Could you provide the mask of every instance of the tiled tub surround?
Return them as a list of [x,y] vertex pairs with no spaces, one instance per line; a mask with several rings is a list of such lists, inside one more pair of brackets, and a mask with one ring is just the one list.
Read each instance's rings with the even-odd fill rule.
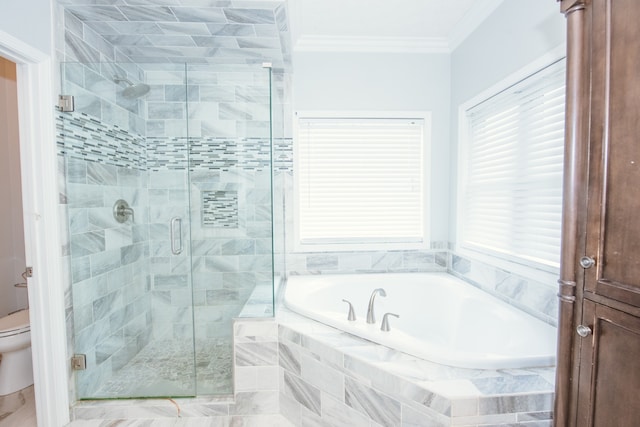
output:
[[551,426],[555,368],[504,370],[481,370],[454,368],[419,359],[355,337],[279,308],[277,320],[279,325],[280,399],[281,412],[296,426],[315,425],[342,426],[485,426]]
[[515,307],[532,315],[553,326],[557,325],[558,304],[557,291],[557,279],[550,273],[541,273],[539,277],[548,277],[545,281],[537,280],[517,274],[481,261],[467,257],[452,251],[449,253],[448,272],[502,300]]
[[524,369],[495,371],[454,368],[419,359],[355,337],[280,308],[276,319],[252,320],[237,320],[234,324],[234,351],[235,395],[233,399],[210,398],[77,402],[72,411],[75,420],[126,420],[134,426],[137,419],[144,425],[163,425],[162,421],[182,419],[182,425],[213,426],[334,426],[338,427],[421,426],[437,427],[444,426],[510,426],[551,427],[555,368]]

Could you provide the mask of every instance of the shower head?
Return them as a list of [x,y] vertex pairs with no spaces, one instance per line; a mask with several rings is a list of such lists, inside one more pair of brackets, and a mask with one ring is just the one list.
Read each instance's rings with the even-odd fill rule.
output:
[[122,91],[123,97],[129,99],[135,99],[145,95],[149,92],[150,86],[146,84],[142,83],[134,84],[128,78],[118,76],[114,76],[113,81],[118,84],[123,82],[129,85]]

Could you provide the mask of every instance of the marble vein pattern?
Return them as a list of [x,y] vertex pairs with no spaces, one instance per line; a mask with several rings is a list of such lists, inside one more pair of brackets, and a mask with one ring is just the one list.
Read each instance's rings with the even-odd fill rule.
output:
[[[525,425],[529,422],[548,427],[552,425],[552,418],[554,367],[544,368],[496,371],[454,368],[419,359],[354,337],[290,312],[285,308],[280,308],[277,318],[280,334],[280,365],[284,372],[281,376],[281,411],[294,425],[326,425],[441,426],[506,424],[511,425]],[[291,379],[296,377],[321,391],[319,412],[309,410],[305,405],[312,401],[308,394],[304,399],[289,390]]]
[[249,415],[245,416],[233,415],[235,416],[213,417],[198,417],[167,419],[158,418],[132,419],[125,418],[121,419],[113,419],[105,420],[101,419],[77,420],[70,423],[65,427],[110,427],[115,425],[125,427],[294,427],[294,425],[280,415]]
[[283,393],[293,398],[309,410],[319,415],[321,410],[321,391],[317,388],[300,378],[287,372],[284,372]]
[[[111,46],[111,52],[101,52],[107,57],[114,58],[122,54],[139,63],[169,63],[192,62],[199,58],[200,62],[223,63],[254,63],[271,62],[276,68],[291,68],[291,39],[287,22],[287,7],[283,1],[259,2],[240,0],[233,0],[222,2],[135,2],[98,5],[90,4],[83,0],[61,0],[66,16],[68,54],[84,62],[98,62],[101,58],[98,50],[88,48],[89,44],[95,46],[105,41]],[[191,49],[190,46],[205,46],[223,49],[209,50],[182,50],[178,48]],[[258,37],[253,41],[244,37]]]
[[[279,358],[275,365],[261,366],[258,359],[255,366],[236,366],[236,400],[213,398],[174,399],[180,409],[181,417],[177,417],[177,407],[169,401],[131,401],[127,410],[123,401],[99,403],[85,407],[83,403],[75,409],[76,414],[86,419],[85,425],[76,420],[72,426],[92,425],[89,420],[100,418],[119,421],[125,425],[138,425],[136,418],[148,418],[146,425],[160,425],[170,421],[179,425],[262,426],[346,426],[365,427],[394,425],[403,426],[514,425],[531,425],[551,427],[551,412],[554,369],[499,371],[472,370],[449,367],[414,358],[344,334],[338,331],[289,312],[285,309],[279,312],[275,320],[239,320],[234,323],[235,347],[250,343],[278,343],[280,349],[289,348],[287,356]],[[257,376],[274,376],[280,376],[279,381],[258,381]],[[330,390],[334,382],[343,383],[344,391]],[[527,382],[532,385],[531,391],[526,388]],[[284,362],[288,358],[299,363]]]
[[400,425],[400,420],[401,410],[399,402],[383,395],[357,381],[347,377],[345,379],[345,403],[349,406],[367,415],[372,419],[385,427],[392,427]]

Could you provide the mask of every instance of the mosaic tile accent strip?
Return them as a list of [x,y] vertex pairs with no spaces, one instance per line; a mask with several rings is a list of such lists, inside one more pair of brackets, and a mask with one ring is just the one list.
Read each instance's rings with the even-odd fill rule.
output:
[[147,138],[147,165],[150,171],[171,170],[180,170],[184,169],[188,163],[187,138],[179,137],[174,137],[170,138]]
[[276,172],[293,172],[293,142],[292,138],[283,138],[273,140],[273,170]]
[[190,146],[191,164],[192,169],[219,169],[225,171],[234,168],[259,171],[268,170],[270,166],[270,143],[268,139],[261,139],[255,138],[230,140],[226,139],[208,138],[199,139],[192,137]]
[[[220,170],[227,171],[233,169],[260,171],[268,170],[271,160],[271,149],[268,139],[256,138],[235,139],[204,137],[146,137],[128,132],[116,125],[109,125],[85,113],[65,113],[56,116],[58,153],[72,158],[116,166],[155,171],[185,169],[189,163],[192,169]],[[293,151],[291,138],[274,141],[274,171],[293,171]]]
[[192,170],[201,169],[228,171],[234,169],[259,171],[269,170],[271,157],[269,139],[251,138],[238,139],[203,137],[153,137],[147,139],[148,168],[153,171],[183,169],[190,163]]
[[203,226],[219,228],[238,228],[238,196],[237,191],[202,191],[202,218]]
[[126,167],[145,170],[146,166],[146,156],[145,137],[131,133],[115,125],[108,125],[85,113],[75,113],[60,114],[56,115],[57,143],[59,154],[65,155],[72,158],[121,167]]

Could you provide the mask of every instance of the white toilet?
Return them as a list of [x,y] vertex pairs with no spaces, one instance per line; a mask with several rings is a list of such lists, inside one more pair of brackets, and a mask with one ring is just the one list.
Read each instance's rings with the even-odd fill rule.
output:
[[29,310],[27,309],[9,315],[0,319],[0,396],[10,394],[25,388],[33,384],[33,377],[30,333]]

